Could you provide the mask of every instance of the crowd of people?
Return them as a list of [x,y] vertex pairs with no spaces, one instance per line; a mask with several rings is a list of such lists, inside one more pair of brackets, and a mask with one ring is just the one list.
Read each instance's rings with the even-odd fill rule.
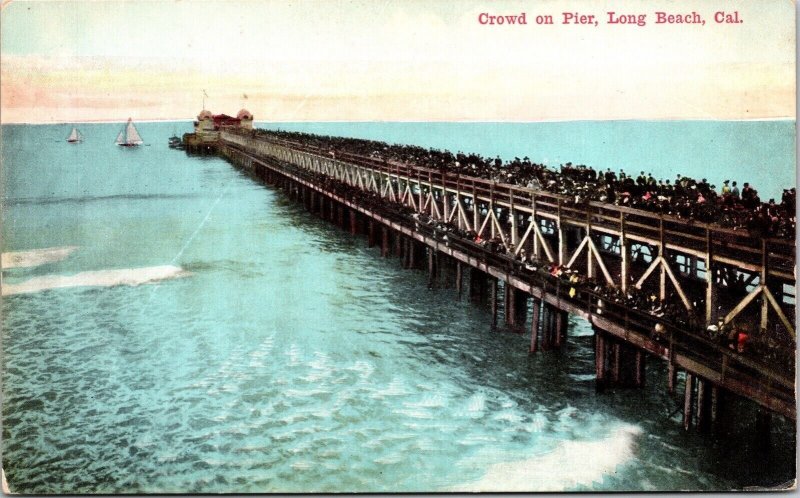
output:
[[255,130],[254,134],[298,144],[334,158],[353,155],[388,164],[399,163],[432,169],[446,173],[477,177],[508,184],[544,190],[565,196],[574,203],[597,201],[671,215],[687,220],[718,224],[723,227],[747,230],[758,236],[794,239],[796,218],[795,211],[796,191],[794,187],[784,190],[779,203],[773,198],[764,203],[755,188],[748,183],[743,183],[740,189],[737,181],[725,180],[720,188],[711,184],[704,178],[700,180],[679,175],[673,180],[656,179],[651,173],[628,174],[623,169],[616,173],[610,169],[602,171],[583,165],[564,164],[556,171],[542,164],[533,162],[527,157],[504,161],[499,157],[489,158],[473,153],[453,153],[449,151],[352,138],[316,135],[298,132]]
[[[404,224],[412,224],[416,230],[462,250],[483,252],[501,258],[520,275],[526,276],[537,284],[546,283],[555,287],[559,286],[564,297],[583,303],[588,295],[595,314],[613,314],[625,309],[651,316],[654,321],[649,333],[654,340],[664,342],[669,340],[668,328],[673,330],[692,331],[696,337],[704,337],[710,342],[747,355],[753,354],[777,364],[783,364],[790,360],[784,353],[792,351],[791,346],[776,343],[772,337],[753,334],[746,324],[719,324],[705,327],[703,317],[687,311],[677,296],[673,293],[662,300],[650,291],[630,286],[624,293],[619,287],[607,286],[605,282],[587,278],[576,270],[540,259],[522,250],[516,253],[498,237],[482,238],[477,233],[415,211],[406,205],[383,198],[375,192],[363,190],[327,176],[286,165],[298,175],[303,176],[341,197]],[[695,309],[704,310],[704,302],[696,302]]]

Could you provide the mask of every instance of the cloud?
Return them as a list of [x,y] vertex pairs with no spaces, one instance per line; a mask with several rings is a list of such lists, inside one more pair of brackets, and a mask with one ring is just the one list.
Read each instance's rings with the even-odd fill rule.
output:
[[[1,79],[3,122],[119,118],[120,114],[149,119],[188,118],[198,113],[202,88],[209,90],[208,107],[228,113],[244,105],[242,94],[248,94],[247,106],[259,118],[282,120],[461,120],[626,119],[694,118],[723,119],[794,117],[794,32],[789,2],[757,7],[747,2],[731,2],[729,9],[739,8],[747,22],[739,26],[708,26],[583,27],[559,25],[557,13],[576,5],[565,0],[546,0],[532,4],[514,1],[481,2],[378,2],[333,0],[325,3],[302,1],[296,3],[231,1],[221,4],[176,2],[114,3],[73,3],[83,16],[79,30],[68,15],[57,17],[63,4],[35,3],[32,15],[10,6],[4,14]],[[527,12],[531,21],[537,13],[554,13],[556,26],[488,27],[477,24],[477,14],[489,8],[495,12]],[[675,3],[622,0],[614,7],[622,11],[674,9]],[[682,8],[700,10],[710,20],[717,5],[707,0],[696,0]],[[580,10],[601,15],[607,10],[604,2],[589,0],[580,3]],[[108,40],[128,40],[132,43],[112,43]],[[47,22],[45,31],[36,22]]]

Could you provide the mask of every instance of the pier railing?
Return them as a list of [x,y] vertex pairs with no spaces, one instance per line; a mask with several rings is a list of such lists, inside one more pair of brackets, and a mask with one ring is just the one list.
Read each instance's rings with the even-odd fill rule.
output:
[[[221,142],[254,157],[269,158],[291,168],[298,176],[321,175],[373,194],[471,234],[469,238],[451,236],[442,249],[455,249],[483,265],[482,269],[512,276],[508,282],[533,294],[547,296],[569,311],[601,321],[626,336],[632,334],[644,341],[651,352],[670,355],[703,377],[749,394],[764,404],[775,401],[778,412],[794,415],[794,244],[790,241],[761,238],[750,233],[599,202],[575,204],[566,196],[367,157],[325,151],[268,137],[224,130]],[[674,299],[684,307],[692,328],[612,300],[608,294],[581,287],[570,297],[562,282],[528,272],[518,259],[523,250],[535,259],[579,270],[585,278],[625,292],[648,291],[663,300]],[[706,326],[719,324],[725,327],[746,327],[759,344],[771,344],[767,355],[752,347],[744,355],[712,340],[704,333]],[[497,255],[471,240],[473,235],[483,239],[495,238],[504,249]],[[423,223],[414,232],[430,238]],[[655,335],[656,323],[663,332]],[[400,227],[403,220],[393,220]]]

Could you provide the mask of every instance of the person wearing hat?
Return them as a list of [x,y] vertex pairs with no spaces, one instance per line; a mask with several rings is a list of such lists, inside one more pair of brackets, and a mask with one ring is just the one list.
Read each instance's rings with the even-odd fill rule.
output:
[[726,180],[722,183],[724,184],[722,188],[721,192],[723,195],[727,195],[731,194],[731,189],[729,185],[729,180]]

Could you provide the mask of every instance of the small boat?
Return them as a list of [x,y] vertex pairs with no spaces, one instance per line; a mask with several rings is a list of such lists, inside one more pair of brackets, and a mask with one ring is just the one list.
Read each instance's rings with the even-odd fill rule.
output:
[[177,149],[182,149],[183,147],[182,140],[179,136],[174,135],[173,136],[169,138],[168,144],[170,148]]
[[131,118],[129,118],[125,127],[120,132],[115,143],[120,146],[127,147],[134,147],[143,144],[143,141],[133,123]]
[[78,131],[76,127],[73,127],[71,132],[67,139],[65,140],[69,143],[81,143],[83,140],[83,135]]

